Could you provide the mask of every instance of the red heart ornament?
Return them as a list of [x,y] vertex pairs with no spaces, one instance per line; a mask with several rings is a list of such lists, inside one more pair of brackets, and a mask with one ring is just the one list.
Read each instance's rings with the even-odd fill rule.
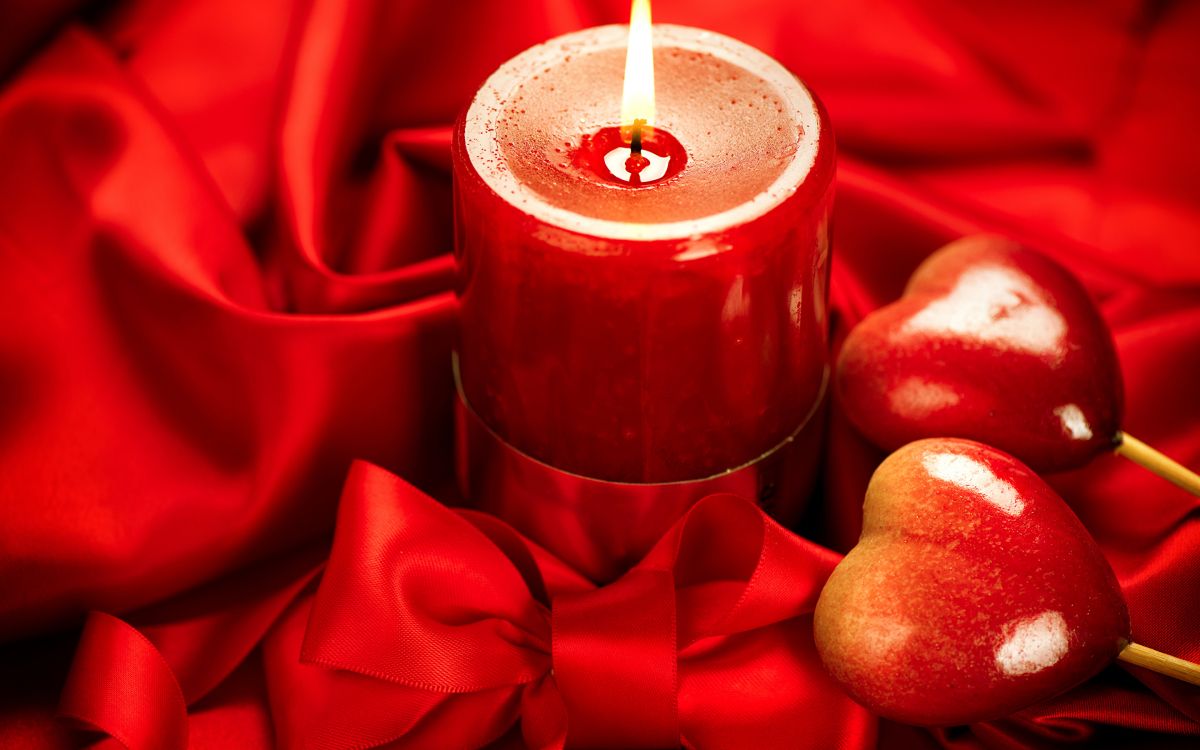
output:
[[931,439],[912,443],[888,457],[874,473],[865,496],[863,536],[830,576],[815,610],[815,641],[824,664],[856,700],[881,715],[916,725],[953,725],[998,718],[1051,697],[1091,677],[1112,661],[1130,640],[1129,616],[1117,580],[1098,546],[1066,504],[1034,472],[1009,455],[970,440]]
[[955,436],[979,440],[1007,451],[1038,470],[1053,471],[1082,466],[1098,453],[1112,448],[1119,431],[1123,398],[1123,383],[1111,333],[1085,289],[1066,269],[1044,256],[997,236],[976,236],[956,241],[930,256],[913,274],[901,299],[867,316],[848,336],[840,354],[836,385],[841,405],[855,426],[875,443],[889,450],[924,437]]

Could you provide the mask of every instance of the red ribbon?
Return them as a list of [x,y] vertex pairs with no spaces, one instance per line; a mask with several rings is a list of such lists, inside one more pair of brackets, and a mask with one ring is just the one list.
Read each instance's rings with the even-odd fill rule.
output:
[[[188,730],[186,703],[172,669],[149,640],[129,624],[104,613],[91,613],[60,702],[60,715],[84,728],[108,734],[125,747],[134,750],[145,748],[187,748]],[[123,685],[138,684],[142,696],[141,700],[129,700]]]
[[[795,747],[799,737],[810,736],[812,700],[825,684],[812,647],[809,613],[837,555],[785,531],[752,503],[729,495],[711,495],[690,509],[640,563],[616,582],[600,588],[501,521],[479,512],[447,509],[391,475],[361,464],[352,474],[342,501],[333,551],[303,632],[303,666],[286,659],[302,635],[299,621],[279,629],[267,646],[269,683],[288,687],[275,718],[286,745],[303,738],[314,747],[372,747],[403,738],[402,747],[478,747],[503,734],[518,718],[529,747]],[[816,702],[854,725],[858,707],[824,694]]]
[[554,597],[552,604],[552,659],[555,684],[560,693],[569,719],[569,735],[574,746],[604,748],[656,748],[676,746],[680,735],[677,704],[678,674],[674,586],[670,572],[658,570],[636,570],[609,586],[579,594],[565,593]]
[[86,622],[60,702],[59,715],[79,727],[107,735],[129,750],[182,750],[188,746],[188,707],[206,697],[240,665],[321,570],[324,550],[311,546],[290,555],[239,572],[137,613],[137,627],[105,613],[93,612]]
[[[262,605],[214,624],[210,615],[186,620],[176,631],[153,625],[145,636],[116,619],[97,615],[87,629],[62,710],[121,741],[130,750],[184,748],[186,737],[183,709],[237,662],[214,666],[204,653],[245,653],[260,643],[278,746],[314,748],[470,748],[487,746],[517,725],[530,748],[787,748],[861,743],[873,730],[873,720],[825,678],[812,643],[810,614],[823,581],[837,561],[837,555],[787,532],[750,502],[730,495],[711,495],[689,510],[635,568],[601,588],[496,518],[476,511],[449,509],[378,467],[358,463],[350,474],[341,503],[333,548],[316,594],[304,593],[312,565],[288,587],[276,583]],[[206,636],[226,635],[200,649],[197,638],[182,637],[199,627]]]

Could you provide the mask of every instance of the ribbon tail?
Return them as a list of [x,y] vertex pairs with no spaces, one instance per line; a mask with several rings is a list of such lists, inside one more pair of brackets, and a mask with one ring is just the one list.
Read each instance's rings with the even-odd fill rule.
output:
[[155,646],[137,630],[120,619],[103,613],[94,612],[89,615],[60,704],[59,714],[64,718],[114,738],[129,750],[186,750],[188,743],[188,724],[186,703],[181,689],[172,670]]
[[198,701],[226,679],[241,664],[288,607],[320,572],[320,547],[313,546],[281,560],[242,571],[132,615],[130,623],[104,613],[93,612],[86,623],[60,703],[59,716],[87,728],[108,735],[130,750],[169,750],[187,748],[188,726],[187,706]]
[[323,567],[327,547],[322,544],[314,544],[285,557],[241,570],[153,607],[142,610],[130,617],[130,622],[152,642],[172,668],[188,705],[193,705],[222,683],[240,665],[291,605],[318,575]]

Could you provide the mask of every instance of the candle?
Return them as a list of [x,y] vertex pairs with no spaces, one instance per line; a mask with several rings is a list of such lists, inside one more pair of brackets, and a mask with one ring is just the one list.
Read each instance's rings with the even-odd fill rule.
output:
[[513,449],[565,472],[622,484],[684,482],[720,474],[767,455],[802,429],[822,398],[827,376],[828,231],[834,147],[825,112],[799,80],[774,60],[747,45],[714,33],[680,26],[655,26],[652,71],[648,9],[641,20],[635,3],[635,25],[590,28],[527,50],[502,66],[481,88],[456,130],[454,161],[461,337],[458,350],[461,393],[476,417]]

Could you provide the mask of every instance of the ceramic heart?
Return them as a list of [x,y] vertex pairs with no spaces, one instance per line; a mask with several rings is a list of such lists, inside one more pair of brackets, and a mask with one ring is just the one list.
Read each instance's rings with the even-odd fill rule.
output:
[[845,413],[868,438],[889,450],[919,438],[953,436],[977,439],[1011,453],[1036,469],[1052,471],[1081,466],[1098,453],[1113,447],[1122,412],[1123,384],[1111,334],[1085,289],[1068,271],[1046,257],[996,236],[979,236],[956,241],[932,255],[916,270],[900,300],[867,316],[847,337],[838,363],[836,388]]
[[914,724],[949,725],[998,718],[1051,697],[1089,678],[1113,660],[1130,639],[1129,615],[1116,578],[1097,545],[1063,501],[1036,474],[1013,457],[973,441],[931,438],[905,446],[883,462],[872,478],[865,499],[863,536],[830,576],[815,610],[815,638],[825,666],[859,702],[883,716]]

